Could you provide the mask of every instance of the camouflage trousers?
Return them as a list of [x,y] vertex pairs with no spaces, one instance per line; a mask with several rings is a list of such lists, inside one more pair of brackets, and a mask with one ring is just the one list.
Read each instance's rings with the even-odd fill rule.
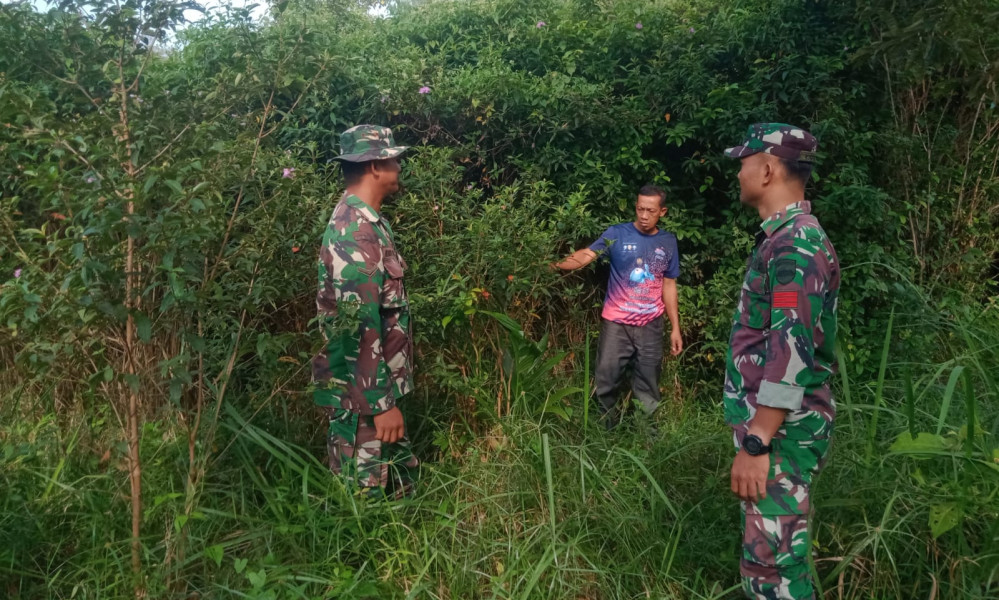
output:
[[327,443],[330,469],[333,473],[342,477],[352,489],[370,497],[398,499],[412,494],[418,476],[419,462],[413,453],[409,439],[405,436],[397,442],[389,444],[377,440],[373,416],[359,414],[336,408],[327,408],[329,427]]
[[[742,502],[743,532],[743,547],[740,568],[744,592],[747,598],[762,600],[812,600],[816,596],[808,560],[812,545],[809,531],[810,501],[810,489],[813,478],[824,464],[830,444],[830,439],[793,439],[796,432],[789,432],[789,439],[774,439],[766,488],[766,497],[758,502]],[[741,433],[736,433],[737,448],[741,438]]]

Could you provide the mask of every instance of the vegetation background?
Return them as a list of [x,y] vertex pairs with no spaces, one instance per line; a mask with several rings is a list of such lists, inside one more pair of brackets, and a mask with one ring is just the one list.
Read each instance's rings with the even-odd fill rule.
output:
[[[411,0],[392,3],[384,19],[352,0],[282,0],[259,22],[235,8],[181,28],[187,3],[170,0],[66,0],[43,14],[24,2],[0,5],[0,594],[7,598],[724,598],[737,596],[738,507],[726,484],[731,450],[719,403],[728,325],[757,217],[737,204],[736,166],[720,155],[753,121],[778,120],[806,126],[821,140],[821,160],[809,194],[842,259],[840,411],[832,460],[816,487],[815,570],[825,598],[996,598],[999,594],[999,317],[999,197],[999,8],[993,0]],[[407,276],[417,328],[418,391],[404,407],[426,470],[419,497],[399,504],[366,504],[350,496],[323,466],[325,426],[310,404],[308,361],[320,342],[313,327],[316,247],[341,185],[331,162],[338,132],[362,121],[390,125],[415,150],[405,164],[405,190],[388,209],[411,269]],[[665,186],[682,255],[681,316],[687,350],[665,368],[659,440],[649,443],[641,425],[608,436],[588,415],[591,365],[605,274],[598,271],[559,277],[544,265],[589,241],[608,224],[630,219],[635,190],[646,181]]]

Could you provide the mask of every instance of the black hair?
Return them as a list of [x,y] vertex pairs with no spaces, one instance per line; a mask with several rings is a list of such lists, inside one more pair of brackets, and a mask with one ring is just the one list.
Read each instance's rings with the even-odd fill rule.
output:
[[367,170],[368,162],[361,162],[339,161],[342,175],[346,186],[351,186],[358,183]]
[[639,195],[644,196],[658,196],[659,198],[660,208],[665,208],[666,192],[660,187],[650,184],[645,184],[639,191]]
[[806,187],[811,177],[814,167],[813,163],[779,158],[780,165],[782,165],[789,180],[800,183],[803,188]]

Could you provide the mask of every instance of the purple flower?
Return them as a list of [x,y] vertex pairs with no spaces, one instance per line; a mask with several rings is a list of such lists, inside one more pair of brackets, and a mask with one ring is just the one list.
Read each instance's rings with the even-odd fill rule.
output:
[[639,30],[643,29],[643,25],[641,22],[637,22],[635,25],[635,27],[638,31]]
[[15,278],[20,278],[22,271],[22,269],[21,268],[16,268],[13,274]]
[[419,89],[418,93],[421,94],[428,94],[432,91],[431,90],[428,86],[423,86]]
[[538,21],[536,27],[540,29],[546,26],[546,23],[543,21]]
[[287,167],[283,169],[283,173],[282,177],[285,178],[290,178],[294,177],[295,170],[296,169]]
[[86,179],[86,183],[91,184],[89,183],[94,183],[96,180],[96,178],[92,176],[88,176]]
[[689,30],[689,31],[692,35],[696,31],[694,27],[690,27]]

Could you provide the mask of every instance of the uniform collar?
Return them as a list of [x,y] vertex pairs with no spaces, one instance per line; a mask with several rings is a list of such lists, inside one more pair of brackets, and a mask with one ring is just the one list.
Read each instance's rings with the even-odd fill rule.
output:
[[788,205],[764,221],[760,227],[767,237],[771,236],[784,225],[790,221],[793,217],[804,214],[810,214],[811,210],[811,205],[809,201],[800,201]]
[[348,206],[357,210],[368,220],[373,223],[379,221],[381,217],[379,213],[355,195],[351,194],[345,196],[344,201]]

